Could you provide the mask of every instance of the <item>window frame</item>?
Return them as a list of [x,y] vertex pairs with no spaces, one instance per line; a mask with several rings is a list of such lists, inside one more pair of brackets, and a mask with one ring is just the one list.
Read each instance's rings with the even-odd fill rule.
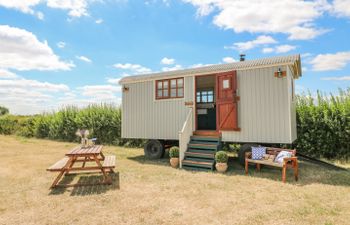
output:
[[[215,93],[214,89],[207,89],[205,90],[200,90],[196,92],[196,103],[204,104],[207,103],[215,103]],[[202,95],[203,97],[202,93],[204,92],[207,92],[206,97],[207,97],[207,101],[205,102],[202,101]],[[198,98],[197,94],[200,93],[200,101],[197,101],[197,96]],[[210,95],[211,96],[212,96],[212,101],[208,101]],[[211,95],[208,94],[208,92],[212,92],[213,94]]]
[[[178,77],[180,78],[176,78],[157,80],[155,82],[155,98],[156,100],[171,99],[175,99],[184,98],[184,91],[185,87],[184,81],[184,77]],[[168,95],[164,97],[164,89],[164,85],[165,81],[168,85],[167,92]],[[175,88],[172,88],[171,83],[172,80],[176,80],[176,84]],[[176,91],[176,96],[171,96],[171,90],[172,90],[175,89]],[[182,87],[179,87],[178,84],[179,83],[178,80],[182,80]],[[162,83],[162,89],[158,89],[158,83]],[[159,96],[158,94],[158,90],[162,90],[162,96]],[[179,89],[182,89],[182,96],[179,96]]]

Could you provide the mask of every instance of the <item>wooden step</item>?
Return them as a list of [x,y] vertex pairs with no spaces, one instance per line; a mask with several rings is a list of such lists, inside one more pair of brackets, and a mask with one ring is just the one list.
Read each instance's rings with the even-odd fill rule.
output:
[[196,141],[203,141],[216,142],[220,142],[221,138],[220,137],[212,136],[203,136],[193,135],[195,136],[191,136],[191,140]]
[[215,154],[216,150],[212,149],[202,149],[190,148],[186,151],[189,152],[201,153],[210,154]]
[[199,136],[206,136],[217,137],[221,137],[221,133],[217,131],[205,130],[197,130],[193,132],[194,135]]
[[191,166],[203,168],[213,169],[214,163],[208,162],[202,162],[190,160],[183,160],[182,163],[182,165],[189,166]]
[[191,161],[202,162],[211,163],[215,163],[215,160],[213,159],[208,159],[193,157],[185,157],[184,161],[185,160]]
[[189,143],[188,146],[189,148],[202,149],[208,149],[217,150],[219,146],[218,144],[212,144],[208,143],[202,144],[195,144]]
[[202,141],[192,140],[188,143],[193,144],[204,144],[205,145],[210,144],[215,145],[219,145],[219,142],[206,141]]
[[207,153],[195,152],[187,151],[186,153],[185,151],[185,156],[193,157],[204,158],[213,159],[215,158],[215,154],[213,153]]

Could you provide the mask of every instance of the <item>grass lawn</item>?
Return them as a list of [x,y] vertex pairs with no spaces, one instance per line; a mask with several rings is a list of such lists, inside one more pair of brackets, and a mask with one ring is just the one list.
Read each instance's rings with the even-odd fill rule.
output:
[[[116,174],[114,178],[114,185],[85,187],[49,190],[49,186],[57,174],[45,171],[47,167],[63,157],[66,152],[77,144],[33,139],[25,139],[13,136],[0,136],[0,151],[1,155],[0,168],[0,224],[160,224],[350,224],[350,171],[337,171],[306,162],[300,161],[300,182],[294,182],[292,171],[288,171],[287,184],[282,184],[280,170],[263,167],[260,174],[251,168],[249,176],[244,176],[244,169],[237,164],[237,159],[231,158],[229,171],[225,175],[209,172],[194,172],[170,168],[168,159],[152,161],[146,160],[141,149],[132,149],[116,147],[105,147],[105,154],[115,154],[117,158]],[[65,181],[79,182],[100,179],[94,175],[71,175],[65,177]]]

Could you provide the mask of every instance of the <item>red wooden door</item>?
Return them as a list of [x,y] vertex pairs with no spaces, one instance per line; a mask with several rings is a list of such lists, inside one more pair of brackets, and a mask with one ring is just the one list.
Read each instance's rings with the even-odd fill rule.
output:
[[229,130],[235,131],[240,130],[238,126],[237,102],[239,98],[237,96],[237,75],[235,70],[228,72],[217,74],[216,83],[217,81],[216,101],[217,107],[216,105],[217,111],[217,130],[226,130],[231,131]]

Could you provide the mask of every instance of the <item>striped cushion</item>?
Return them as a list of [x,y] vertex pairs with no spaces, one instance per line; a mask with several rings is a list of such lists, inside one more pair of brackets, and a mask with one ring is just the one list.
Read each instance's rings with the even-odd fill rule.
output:
[[252,147],[252,159],[255,160],[261,160],[263,157],[265,153],[266,155],[266,147]]

